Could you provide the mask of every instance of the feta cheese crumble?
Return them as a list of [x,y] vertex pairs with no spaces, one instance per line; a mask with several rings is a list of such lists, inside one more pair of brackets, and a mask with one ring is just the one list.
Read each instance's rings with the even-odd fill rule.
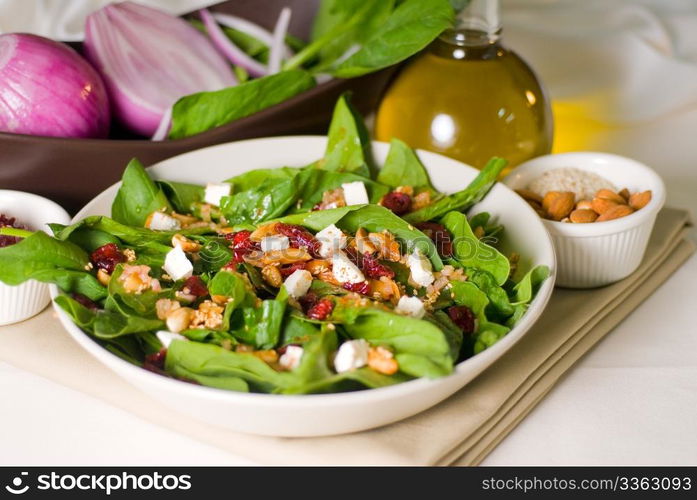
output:
[[365,277],[361,270],[349,259],[347,255],[340,251],[336,251],[332,257],[332,272],[337,281],[341,283],[349,283],[353,284],[360,283],[365,281]]
[[425,314],[425,310],[423,302],[418,297],[408,296],[405,295],[400,298],[394,312],[418,319],[421,319]]
[[215,206],[219,207],[221,202],[222,198],[226,196],[230,196],[231,192],[231,185],[227,183],[216,184],[214,183],[208,183],[205,189],[204,196],[204,202]]
[[338,350],[334,359],[334,366],[337,373],[342,373],[363,367],[367,365],[370,346],[367,341],[361,339],[343,342]]
[[292,370],[299,366],[304,351],[303,347],[294,345],[288,345],[285,349],[285,351],[279,359],[279,365],[283,368],[287,370]]
[[164,348],[168,348],[173,340],[189,340],[182,335],[168,331],[161,330],[156,332],[156,335],[158,339],[162,344]]
[[165,272],[175,281],[177,281],[192,276],[193,270],[193,266],[180,246],[176,246],[165,255],[165,261],[162,267]]
[[169,215],[162,212],[154,212],[149,218],[147,225],[147,228],[152,230],[167,231],[172,231],[181,229],[181,225],[180,221],[173,217]]
[[430,261],[420,252],[418,248],[415,248],[413,253],[408,256],[407,264],[410,269],[411,274],[410,276],[413,281],[420,286],[425,287],[433,283],[435,278],[432,272],[432,266]]
[[347,206],[363,204],[369,204],[369,199],[365,185],[361,180],[348,183],[343,183],[341,186],[343,190],[344,199]]
[[284,285],[289,295],[296,299],[303,297],[308,291],[312,283],[313,278],[310,272],[306,270],[296,270],[286,278]]
[[345,248],[347,241],[347,237],[335,224],[331,224],[316,234],[315,237],[321,244],[319,251],[320,256],[327,258],[331,257],[334,253],[334,252]]

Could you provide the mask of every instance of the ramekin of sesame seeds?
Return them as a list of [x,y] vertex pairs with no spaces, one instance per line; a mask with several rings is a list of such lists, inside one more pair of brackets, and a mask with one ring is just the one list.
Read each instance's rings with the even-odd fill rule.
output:
[[591,152],[578,152],[541,156],[518,166],[503,182],[519,193],[541,217],[553,240],[558,261],[557,285],[570,288],[589,288],[607,285],[627,277],[638,268],[642,260],[658,213],[664,204],[666,195],[663,181],[650,167],[632,159],[607,153]]
[[[50,200],[34,194],[9,190],[0,190],[0,250],[10,257],[9,252],[14,245],[22,244],[23,237],[33,231],[42,230],[51,234],[48,223],[70,224],[70,217],[66,211],[58,205]],[[19,285],[11,286],[0,282],[0,326],[19,322],[29,318],[39,313],[50,303],[48,284],[32,280]]]

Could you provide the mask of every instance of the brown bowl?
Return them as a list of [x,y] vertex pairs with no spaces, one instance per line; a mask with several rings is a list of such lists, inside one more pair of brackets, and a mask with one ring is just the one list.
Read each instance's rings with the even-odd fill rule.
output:
[[[282,103],[240,120],[188,138],[159,142],[133,137],[115,127],[109,139],[69,139],[0,133],[0,188],[28,191],[53,199],[70,211],[75,212],[98,193],[118,180],[127,162],[134,157],[149,165],[178,154],[216,144],[257,137],[300,134],[325,133],[335,102],[342,93],[350,90],[353,94],[353,104],[362,114],[368,114],[376,109],[382,95],[397,67],[392,67],[362,77],[329,81]],[[212,7],[212,11],[234,14],[248,19],[268,28],[272,28],[282,7],[289,6],[294,11],[289,32],[307,40],[318,4],[316,0],[231,0]]]

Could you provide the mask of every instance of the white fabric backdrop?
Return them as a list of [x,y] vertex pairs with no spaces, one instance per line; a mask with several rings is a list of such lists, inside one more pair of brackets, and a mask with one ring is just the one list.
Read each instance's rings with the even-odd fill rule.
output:
[[[518,51],[538,72],[554,98],[575,106],[582,117],[602,124],[585,133],[583,147],[632,156],[656,168],[667,183],[670,204],[691,209],[697,215],[697,143],[693,134],[697,127],[697,0],[503,0],[506,44]],[[697,329],[693,313],[697,297],[697,257],[693,259],[576,367],[487,459],[485,464],[697,464]],[[0,415],[0,464],[239,464],[240,459],[143,421],[89,397],[5,365],[0,365]],[[65,40],[79,39],[85,13],[107,1],[93,0],[0,0],[0,31],[29,31]],[[147,4],[164,6],[176,14],[211,3],[202,0],[141,0]]]

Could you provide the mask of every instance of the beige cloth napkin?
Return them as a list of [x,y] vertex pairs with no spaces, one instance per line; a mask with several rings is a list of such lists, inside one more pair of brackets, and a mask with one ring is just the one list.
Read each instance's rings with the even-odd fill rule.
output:
[[370,431],[341,436],[314,438],[274,438],[245,435],[202,424],[170,410],[122,380],[81,349],[55,320],[51,309],[21,324],[0,328],[0,360],[99,398],[155,423],[262,464],[390,464],[416,465],[477,464],[524,418],[576,361],[666,280],[695,251],[695,245],[684,238],[689,219],[687,212],[665,208],[660,214],[644,262],[637,272],[622,282],[596,290],[556,290],[544,314],[535,326],[507,353],[475,380],[452,397],[434,408],[401,422]]

